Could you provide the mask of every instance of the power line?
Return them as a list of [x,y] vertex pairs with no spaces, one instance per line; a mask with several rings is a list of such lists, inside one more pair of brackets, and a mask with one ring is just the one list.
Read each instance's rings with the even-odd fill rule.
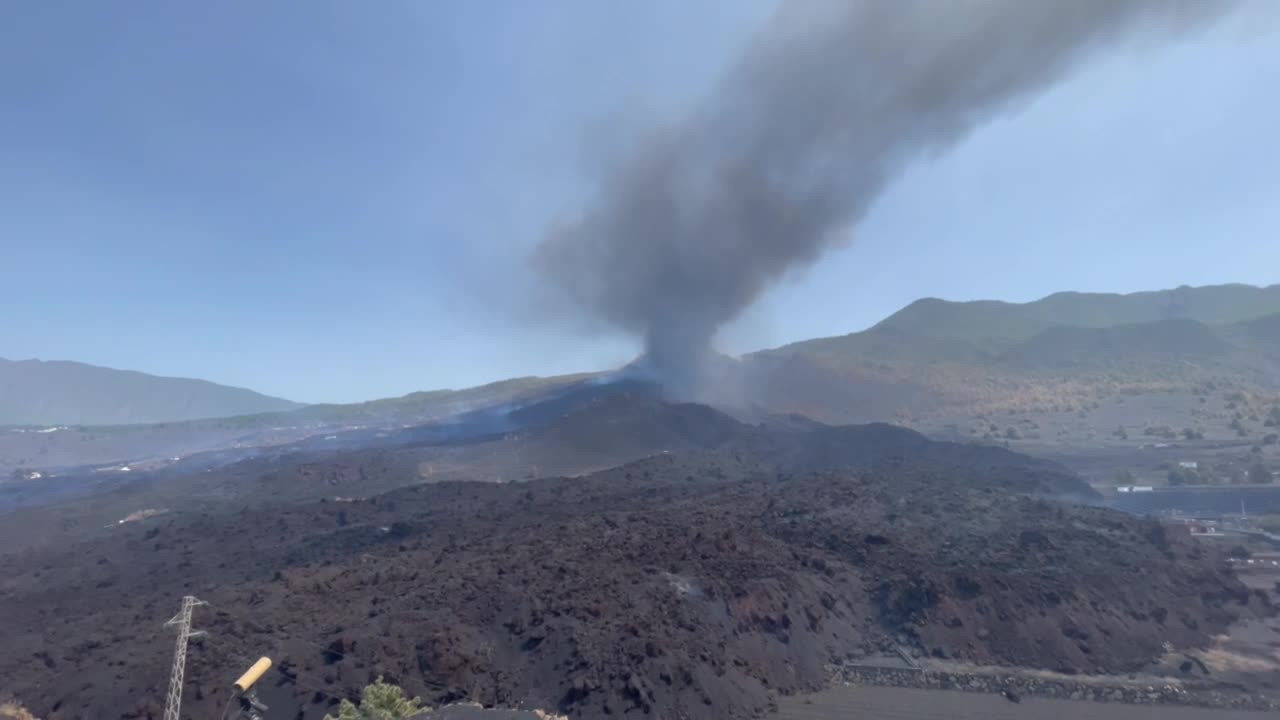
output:
[[[191,608],[209,604],[187,595],[183,600],[182,610],[165,625],[180,625],[179,646],[175,651],[175,669],[171,679],[169,697],[165,713],[164,720],[178,720],[185,670],[185,658],[187,650],[186,638],[208,635],[205,631],[190,631]],[[277,666],[277,671],[283,679],[298,688],[316,693],[336,702],[341,702],[349,697],[337,695],[310,683],[316,678],[309,678],[309,682],[302,682],[298,670],[285,671]],[[234,662],[253,653],[246,652],[252,643],[244,639],[221,635],[227,659]],[[299,636],[290,636],[283,639],[273,639],[277,648],[284,642],[298,642],[311,645],[326,653],[346,659],[344,653]],[[220,614],[232,615],[243,622],[246,616],[230,612],[225,608],[220,608]],[[233,694],[224,710],[224,715],[228,713],[235,699]],[[182,631],[186,627],[185,638]]]
[[208,604],[189,595],[183,598],[181,608],[177,614],[167,622],[165,626],[176,625],[178,629],[174,657],[163,720],[179,720],[179,715],[184,681],[185,667],[189,638],[204,635],[204,631],[192,631],[191,625],[193,607]]

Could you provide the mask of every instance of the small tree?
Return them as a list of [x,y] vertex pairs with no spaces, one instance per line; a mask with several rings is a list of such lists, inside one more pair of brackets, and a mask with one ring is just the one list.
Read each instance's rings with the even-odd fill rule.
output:
[[399,686],[383,682],[381,675],[374,683],[365,687],[361,695],[361,701],[358,706],[346,699],[342,700],[337,716],[326,715],[324,720],[401,720],[430,710],[430,708],[422,706],[420,697],[405,698],[403,690]]
[[1272,475],[1269,469],[1261,463],[1257,463],[1250,468],[1248,475],[1250,483],[1257,484],[1268,484],[1272,483],[1273,479]]
[[1126,469],[1120,469],[1115,476],[1115,481],[1121,485],[1132,485],[1134,482],[1134,476],[1130,470]]
[[1167,484],[1170,486],[1178,486],[1186,484],[1186,479],[1183,473],[1179,469],[1175,468],[1169,470],[1167,477]]

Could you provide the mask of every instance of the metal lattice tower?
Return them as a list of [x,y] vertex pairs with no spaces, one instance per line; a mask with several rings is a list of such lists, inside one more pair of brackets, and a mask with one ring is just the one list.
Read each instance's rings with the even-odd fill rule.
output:
[[184,596],[179,613],[165,623],[166,627],[176,625],[178,629],[173,664],[163,720],[179,720],[179,714],[183,689],[188,638],[203,635],[203,631],[193,631],[191,627],[192,611],[194,607],[207,604],[192,596]]

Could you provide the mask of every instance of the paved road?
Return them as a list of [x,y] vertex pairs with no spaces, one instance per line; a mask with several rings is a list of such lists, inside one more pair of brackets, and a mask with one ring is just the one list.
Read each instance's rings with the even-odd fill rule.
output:
[[1277,720],[1273,713],[1227,710],[1217,710],[1165,705],[1133,705],[1023,697],[1020,703],[1013,703],[998,695],[968,692],[873,686],[841,686],[810,695],[780,698],[778,712],[768,716],[768,720],[1013,720]]

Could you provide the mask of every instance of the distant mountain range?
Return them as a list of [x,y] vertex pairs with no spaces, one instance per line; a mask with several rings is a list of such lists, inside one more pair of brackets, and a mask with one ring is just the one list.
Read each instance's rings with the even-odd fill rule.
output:
[[12,361],[0,358],[0,425],[108,425],[170,422],[301,409],[301,404],[247,390],[194,379],[163,377],[72,362],[30,360]]
[[979,341],[986,339],[998,342],[1026,340],[1055,326],[1071,326],[1085,328],[1103,328],[1173,320],[1191,320],[1207,324],[1229,324],[1247,321],[1280,312],[1280,283],[1263,288],[1240,284],[1231,284],[1123,294],[1062,292],[1029,303],[1011,303],[996,301],[951,302],[933,298],[918,300],[881,322],[875,329],[892,329],[919,336]]
[[[767,413],[799,413],[828,422],[914,419],[939,414],[981,414],[1055,408],[1071,410],[1117,393],[1180,390],[1195,392],[1219,386],[1266,394],[1280,393],[1280,286],[1220,285],[1128,294],[1057,293],[1033,302],[918,300],[866,331],[805,341],[746,355],[725,370],[735,380],[710,399],[718,405]],[[245,429],[272,424],[420,421],[495,403],[513,402],[590,377],[518,378],[462,391],[438,390],[349,405],[302,405],[249,391],[197,380],[159,377],[68,362],[0,361],[0,424],[85,425],[168,422],[212,418],[235,418],[219,425]]]
[[1280,286],[1225,285],[1128,294],[1059,293],[1031,303],[958,302],[930,299],[917,301],[868,330],[844,336],[809,340],[745,356],[749,385],[765,393],[757,402],[772,411],[797,412],[828,421],[842,422],[954,412],[980,414],[1045,409],[1079,409],[1116,394],[1161,391],[1209,392],[1214,387],[1270,395],[1280,392]]

